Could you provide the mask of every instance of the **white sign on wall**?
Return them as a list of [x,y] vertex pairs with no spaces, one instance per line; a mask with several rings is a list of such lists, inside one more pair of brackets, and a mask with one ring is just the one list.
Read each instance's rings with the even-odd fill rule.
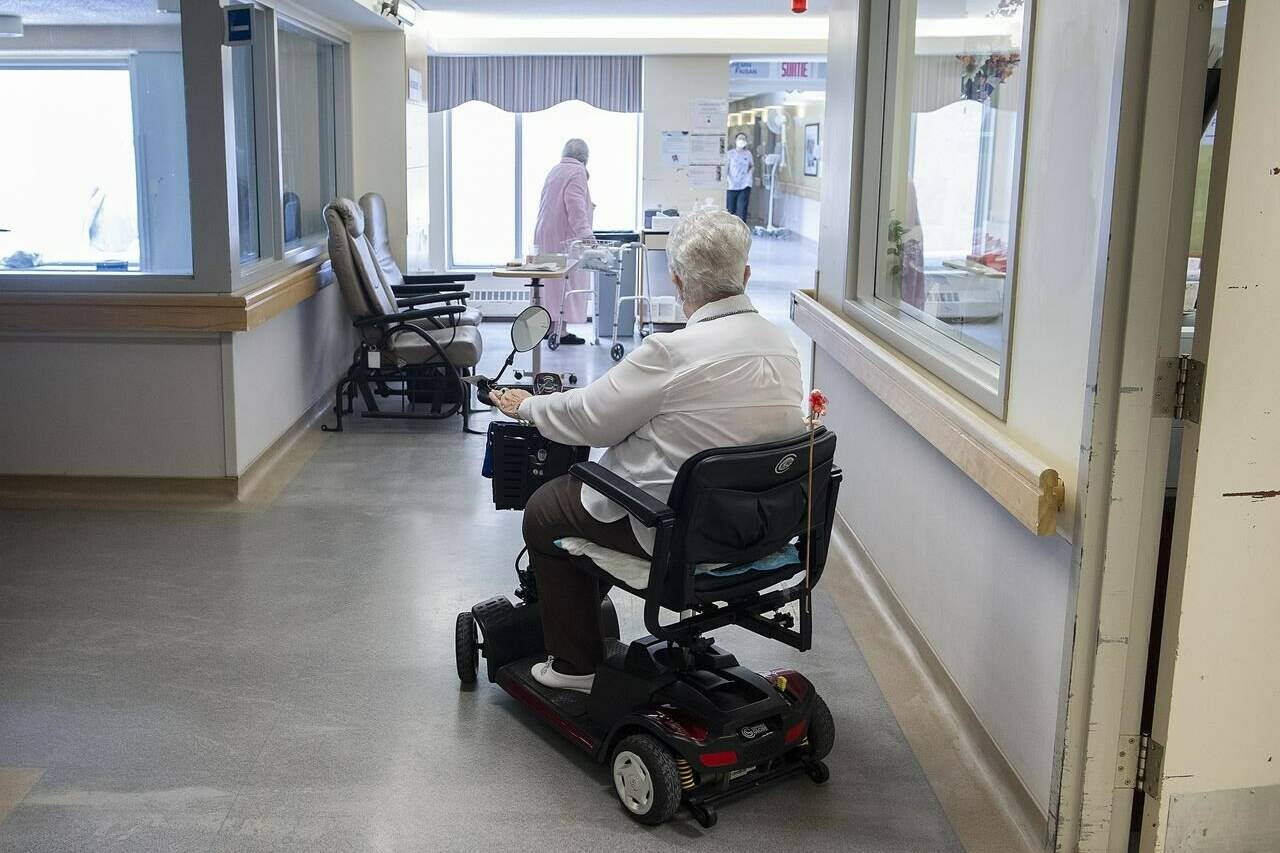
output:
[[702,98],[692,99],[691,106],[691,131],[696,134],[702,131],[712,131],[722,134],[727,126],[728,108],[728,99]]
[[680,130],[662,131],[661,155],[664,165],[677,168],[687,166],[690,161],[690,135],[688,131]]
[[719,165],[724,161],[726,146],[726,134],[722,132],[715,134],[694,134],[690,136],[690,149],[689,162],[694,165]]

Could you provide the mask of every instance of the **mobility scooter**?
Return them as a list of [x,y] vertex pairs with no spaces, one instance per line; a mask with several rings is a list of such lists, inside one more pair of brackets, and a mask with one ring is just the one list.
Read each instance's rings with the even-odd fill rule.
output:
[[[590,694],[546,688],[531,677],[532,666],[546,657],[533,572],[517,567],[516,603],[499,595],[457,615],[456,662],[462,684],[473,685],[483,655],[487,676],[586,753],[609,767],[617,796],[631,817],[650,826],[668,821],[683,804],[704,828],[714,826],[720,801],[803,773],[822,784],[830,774],[823,761],[835,741],[832,715],[812,684],[800,673],[783,669],[760,673],[745,668],[706,633],[733,624],[806,652],[811,647],[811,591],[823,573],[841,473],[834,463],[835,435],[823,428],[770,444],[706,450],[683,463],[666,504],[596,463],[583,462],[584,452],[547,441],[532,426],[503,421],[490,436],[495,505],[520,509],[537,484],[565,472],[611,499],[657,535],[644,588],[614,583],[644,600],[644,624],[650,635],[625,644],[618,641],[618,620],[608,597],[601,602],[601,619],[607,649]],[[518,349],[533,342],[523,317],[512,334]],[[487,403],[492,380],[476,379],[481,401]],[[535,383],[534,392],[554,392],[555,382]],[[663,608],[679,617],[663,624]],[[798,620],[787,607],[798,601]],[[536,317],[534,329],[550,326]]]

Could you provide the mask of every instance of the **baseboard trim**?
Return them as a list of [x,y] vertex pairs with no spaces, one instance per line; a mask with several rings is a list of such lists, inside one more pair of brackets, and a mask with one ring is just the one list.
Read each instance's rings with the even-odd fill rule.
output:
[[235,477],[174,478],[102,476],[0,475],[0,508],[24,508],[33,505],[90,503],[94,505],[166,503],[196,504],[219,503],[236,500],[238,492],[238,481]]
[[974,853],[1042,851],[1048,817],[990,735],[849,524],[837,513],[832,552],[823,581],[854,636],[944,810],[966,849]]
[[195,478],[103,476],[0,475],[0,508],[9,509],[40,507],[106,508],[139,507],[227,508],[239,505],[260,506],[270,504],[295,475],[318,446],[320,435],[313,427],[332,407],[333,392],[332,388],[313,403],[282,435],[265,450],[238,476]]
[[280,437],[254,459],[237,479],[238,487],[237,497],[242,501],[257,503],[270,503],[284,486],[294,477],[318,445],[320,434],[313,428],[333,407],[334,390],[330,389],[313,403]]

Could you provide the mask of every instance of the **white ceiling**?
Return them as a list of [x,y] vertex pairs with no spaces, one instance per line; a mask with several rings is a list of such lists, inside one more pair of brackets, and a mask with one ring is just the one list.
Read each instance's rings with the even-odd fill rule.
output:
[[21,15],[25,26],[54,25],[176,25],[179,17],[158,12],[156,0],[0,0],[0,14]]
[[[505,0],[414,0],[427,10],[515,18],[565,17],[569,18],[654,17],[670,18],[728,16],[750,16],[791,17],[790,0],[644,0],[640,2],[620,2],[610,0]],[[829,8],[829,0],[809,0],[809,15],[825,17]]]

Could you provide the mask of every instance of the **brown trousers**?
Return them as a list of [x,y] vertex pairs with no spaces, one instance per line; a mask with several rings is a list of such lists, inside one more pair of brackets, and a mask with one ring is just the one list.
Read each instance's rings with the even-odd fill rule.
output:
[[592,674],[603,659],[603,639],[600,622],[600,603],[612,585],[608,576],[586,558],[573,556],[555,545],[556,540],[567,537],[581,537],[607,548],[647,558],[647,554],[636,540],[628,517],[609,524],[596,521],[581,504],[581,483],[565,475],[542,485],[531,497],[524,511],[523,533],[537,584],[545,644],[549,654],[557,659],[556,670],[568,674]]

